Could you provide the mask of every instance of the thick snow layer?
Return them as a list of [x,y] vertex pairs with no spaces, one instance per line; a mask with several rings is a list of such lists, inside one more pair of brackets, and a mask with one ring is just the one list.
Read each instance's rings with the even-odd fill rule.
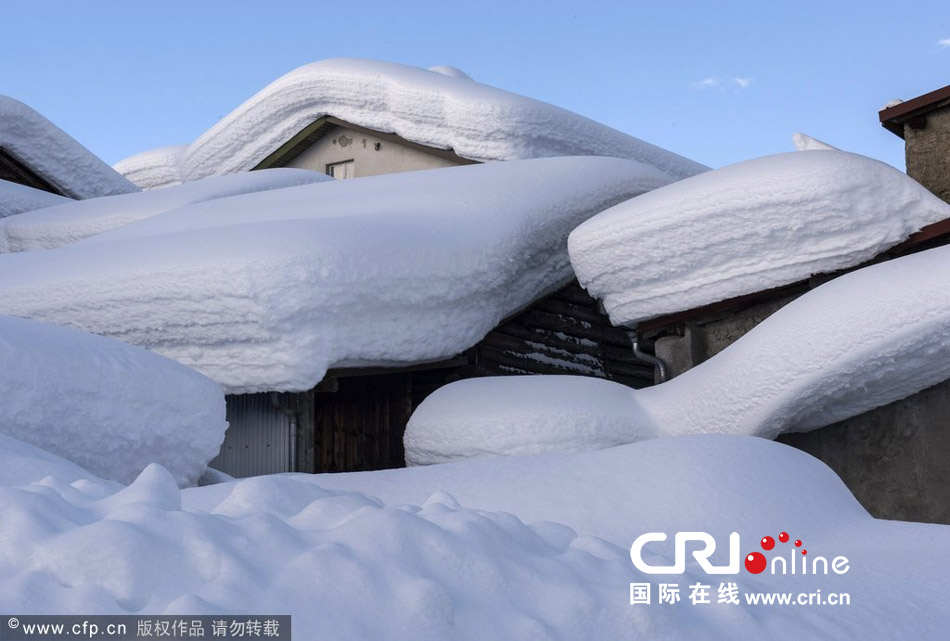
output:
[[0,180],[0,218],[6,217],[59,204],[70,202],[69,198],[8,181]]
[[476,343],[502,319],[573,277],[566,249],[566,236],[576,225],[609,206],[669,182],[667,175],[644,165],[623,159],[576,157],[485,164],[314,184],[206,202],[161,214],[56,250],[0,255],[0,312],[74,326],[155,350],[203,372],[231,392],[308,389],[322,379],[328,367],[422,362],[450,357]]
[[0,433],[0,487],[13,487],[41,481],[47,477],[52,477],[68,483],[79,481],[93,481],[98,484],[104,482],[89,472],[73,463],[37,447]]
[[907,176],[881,162],[845,152],[830,151],[794,152],[747,161],[690,178],[621,204],[582,224],[569,236],[570,258],[581,284],[603,301],[614,325],[628,324],[803,280],[820,272],[831,272],[862,263],[928,224],[950,217],[950,207]]
[[700,432],[750,434],[772,438],[783,432],[815,429],[900,399],[950,378],[950,247],[942,247],[857,270],[826,283],[782,308],[714,358],[659,386],[637,392],[638,401],[669,434]]
[[453,66],[445,65],[437,65],[428,68],[428,71],[439,73],[447,76],[472,80],[471,76],[462,70]]
[[69,201],[62,205],[0,221],[0,252],[21,251],[60,247],[124,225],[187,205],[231,196],[311,183],[333,181],[331,177],[309,170],[283,168],[257,171],[235,175],[214,177],[161,189],[79,201]]
[[651,418],[637,408],[633,390],[620,384],[595,378],[568,376],[506,376],[463,380],[440,388],[427,397],[411,417],[404,438],[407,464],[422,465],[501,454],[509,455],[593,450],[653,437]]
[[175,145],[149,150],[126,158],[115,164],[113,168],[141,189],[151,189],[180,184],[183,180],[181,173],[181,159],[188,145]]
[[[891,403],[950,378],[950,247],[942,247],[857,270],[826,283],[785,306],[715,357],[662,384],[635,391],[615,383],[578,377],[517,377],[458,382],[439,389],[422,403],[410,420],[405,439],[408,463],[423,464],[481,456],[599,449],[651,437],[706,433],[749,435],[772,438],[784,432],[813,430]],[[559,420],[555,398],[570,406],[573,424]]]
[[837,148],[805,134],[795,132],[792,137],[793,143],[797,151],[831,150],[837,150]]
[[67,196],[78,198],[86,198],[132,192],[138,189],[133,184],[48,120],[34,110],[19,101],[0,95],[0,148],[39,175]]
[[[179,492],[167,471],[152,465],[127,489],[55,479],[0,491],[0,609],[15,613],[292,614],[295,637],[317,628],[325,638],[354,639],[672,639],[941,639],[945,634],[946,592],[950,587],[950,538],[947,527],[875,520],[865,513],[830,469],[804,453],[765,440],[733,437],[690,437],[647,442],[593,453],[511,458],[359,474],[260,477]],[[636,536],[650,532],[705,531],[725,546],[729,532],[739,532],[742,554],[752,551],[762,537],[785,531],[805,542],[810,556],[848,557],[846,574],[706,575],[694,562],[679,576],[641,574],[632,565],[628,549]],[[756,592],[849,593],[851,606],[747,606],[744,596]],[[679,583],[683,602],[673,606],[655,603],[659,583]],[[650,583],[653,594],[651,605],[629,605],[629,583]],[[716,602],[718,584],[735,581],[742,601],[737,605]],[[691,605],[689,584],[711,584],[712,603]],[[647,549],[653,563],[669,562],[669,544],[654,544]]]
[[[443,67],[429,70],[404,65],[357,59],[331,59],[304,65],[271,83],[212,127],[184,150],[180,172],[185,180],[249,170],[317,119],[330,115],[362,127],[397,135],[412,142],[441,149],[451,149],[460,156],[480,161],[580,155],[606,156],[633,159],[657,168],[677,179],[703,172],[707,167],[568,111],[473,81]],[[149,164],[150,158],[140,154],[117,165],[141,184],[148,184],[130,172]],[[164,167],[171,161],[171,154],[157,153],[156,162]]]
[[[0,317],[0,387],[4,392],[4,401],[0,405],[0,432],[67,459],[100,476],[128,483],[153,461],[165,465],[179,484],[193,484],[217,451],[225,435],[224,400],[220,387],[193,371],[156,354],[108,338],[18,318]],[[9,462],[9,441],[0,442],[4,463]]]

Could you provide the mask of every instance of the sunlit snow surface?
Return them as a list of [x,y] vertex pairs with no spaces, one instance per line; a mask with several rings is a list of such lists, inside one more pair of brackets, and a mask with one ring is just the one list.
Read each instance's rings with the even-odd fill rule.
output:
[[[318,183],[218,199],[179,208],[128,224],[58,249],[0,254],[0,312],[72,326],[151,349],[193,367],[233,392],[310,390],[330,367],[405,364],[449,358],[474,345],[501,320],[573,278],[566,247],[567,235],[582,221],[619,202],[671,182],[669,176],[638,162],[612,158],[572,157],[494,163]],[[102,217],[113,216],[112,202],[106,202]],[[148,200],[162,197],[159,190],[141,195]],[[187,191],[196,187],[184,185],[167,190]]]
[[314,62],[289,72],[254,95],[185,148],[172,147],[148,151],[121,161],[115,166],[144,188],[215,175],[248,171],[312,123],[326,114],[375,131],[397,134],[408,141],[440,149],[450,149],[462,157],[480,161],[583,155],[621,157],[639,161],[680,179],[709,169],[702,165],[561,108],[473,81],[459,70],[441,66],[428,70],[394,63],[342,58]]
[[43,116],[28,106],[12,98],[0,94],[0,148],[31,169],[69,197],[86,198],[139,191],[136,186]]
[[[238,195],[312,183],[333,181],[329,176],[308,170],[279,168],[226,176],[218,176],[160,189],[75,201],[61,199],[41,211],[28,212],[6,220],[0,220],[0,252],[25,251],[60,247],[153,216],[192,204]],[[0,184],[0,213],[5,203],[5,194]]]
[[950,207],[904,174],[881,162],[858,155],[834,150],[814,150],[757,158],[683,180],[615,206],[579,226],[570,236],[569,251],[579,281],[592,295],[602,300],[613,324],[624,325],[794,283],[816,274],[856,266],[903,240],[926,225],[950,217]]
[[[118,341],[44,323],[0,316],[0,387],[4,395],[0,408],[0,434],[19,439],[65,458],[101,476],[125,482],[133,480],[151,462],[161,462],[179,485],[194,484],[222,443],[226,426],[224,397],[220,387],[200,374],[164,357]],[[27,473],[29,481],[40,477],[50,467],[47,458],[31,467],[26,457],[11,458],[8,439],[2,439],[0,447],[5,453],[0,468],[0,483],[9,483]],[[69,481],[77,478],[75,468],[69,473]],[[0,510],[0,521],[9,517]]]
[[21,213],[70,202],[70,199],[48,192],[0,179],[0,219]]
[[[0,490],[0,609],[15,613],[292,613],[295,637],[314,629],[331,639],[582,639],[943,638],[950,573],[950,539],[947,527],[879,521],[868,516],[829,469],[804,453],[761,439],[703,436],[660,440],[583,454],[518,457],[360,474],[264,477],[181,491],[162,467],[151,466],[128,488],[81,478],[67,465],[40,482]],[[642,575],[630,564],[629,545],[643,532],[707,531],[724,544],[730,531],[741,533],[743,554],[756,550],[759,538],[785,531],[804,542],[810,555],[847,556],[850,569],[845,575],[707,575],[691,562],[685,575]],[[753,591],[850,593],[851,606],[754,606],[715,603],[719,581],[736,581],[741,594]],[[674,606],[655,603],[658,582],[680,583],[683,601]],[[650,605],[629,605],[630,582],[651,582],[655,601]],[[713,604],[690,604],[688,584],[712,584]],[[668,563],[672,548],[656,545],[651,562]],[[5,457],[10,444],[0,439],[0,457]]]

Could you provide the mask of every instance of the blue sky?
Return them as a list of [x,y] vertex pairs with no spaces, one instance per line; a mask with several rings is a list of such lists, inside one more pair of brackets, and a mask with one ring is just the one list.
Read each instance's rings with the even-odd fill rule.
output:
[[790,134],[800,130],[828,143],[903,167],[903,144],[879,125],[876,112],[891,98],[908,99],[950,83],[950,7],[944,2],[598,2],[291,2],[193,1],[185,2],[54,2],[5,0],[1,6],[3,46],[0,50],[0,91],[33,106],[110,163],[151,147],[189,142],[268,82],[304,63],[329,57],[358,56],[424,66],[450,64],[463,69],[479,81],[556,104],[714,167],[791,148]]

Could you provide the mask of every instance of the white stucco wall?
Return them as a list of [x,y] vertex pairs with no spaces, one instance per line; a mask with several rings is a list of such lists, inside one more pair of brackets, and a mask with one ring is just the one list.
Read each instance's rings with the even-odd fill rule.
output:
[[328,164],[354,160],[355,177],[359,177],[445,167],[455,166],[459,163],[393,142],[387,141],[369,134],[361,133],[344,127],[336,126],[331,129],[316,143],[291,162],[288,166],[313,170],[326,173]]

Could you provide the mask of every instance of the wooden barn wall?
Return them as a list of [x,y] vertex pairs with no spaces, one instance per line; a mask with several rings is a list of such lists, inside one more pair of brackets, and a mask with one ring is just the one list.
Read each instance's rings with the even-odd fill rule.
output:
[[636,388],[653,385],[653,367],[634,359],[626,332],[612,326],[593,299],[575,281],[505,321],[460,358],[445,363],[417,367],[412,370],[361,374],[343,370],[330,373],[324,383],[308,393],[282,396],[291,397],[289,405],[298,414],[297,470],[304,472],[334,472],[370,470],[404,466],[403,434],[411,413],[430,394],[443,385],[462,379],[483,376],[538,374],[562,374],[590,376],[612,380]]
[[475,375],[559,374],[582,375],[608,379],[636,388],[652,385],[654,378],[653,367],[634,358],[629,338],[624,331],[611,325],[607,316],[600,312],[597,301],[588,295],[576,282],[537,302],[525,311],[509,319],[488,334],[475,348]]

